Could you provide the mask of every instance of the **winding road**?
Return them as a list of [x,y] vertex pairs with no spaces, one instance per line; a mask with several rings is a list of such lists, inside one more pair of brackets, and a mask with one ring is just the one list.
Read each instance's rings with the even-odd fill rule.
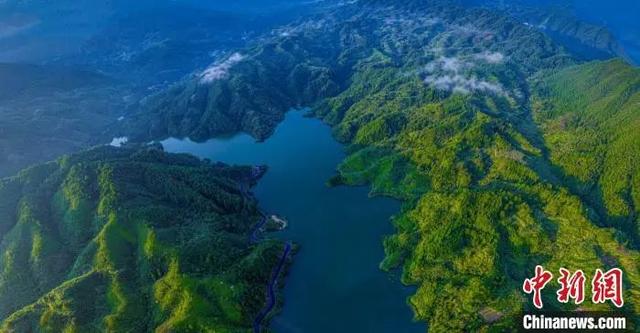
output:
[[276,291],[278,278],[285,264],[287,258],[290,252],[291,252],[292,246],[290,242],[286,242],[283,253],[276,267],[273,272],[268,286],[267,295],[267,303],[263,309],[259,313],[255,319],[253,325],[254,333],[260,333],[262,326],[262,322],[267,315],[272,311],[276,304]]
[[[292,249],[292,245],[290,241],[285,244],[284,250],[279,260],[278,264],[273,271],[267,287],[266,303],[254,320],[253,325],[253,329],[255,333],[260,333],[262,328],[262,323],[275,306],[277,301],[276,297],[277,281],[285,265],[287,259]],[[254,244],[259,242],[261,230],[268,220],[265,214],[261,213],[261,219],[253,228],[249,237],[250,242]],[[246,197],[252,196],[246,184],[240,183],[240,187],[242,194]],[[257,168],[252,171],[252,177],[259,178],[264,172],[265,168]]]
[[262,215],[262,216],[259,222],[254,226],[253,230],[252,230],[249,238],[251,243],[257,243],[259,240],[259,233],[261,232],[261,228],[266,224],[267,220],[266,216]]

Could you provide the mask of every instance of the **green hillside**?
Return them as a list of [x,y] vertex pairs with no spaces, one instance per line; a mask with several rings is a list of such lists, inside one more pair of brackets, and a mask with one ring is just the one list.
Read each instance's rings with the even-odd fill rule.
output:
[[541,124],[546,142],[549,148],[551,160],[561,168],[581,194],[596,204],[610,225],[619,227],[634,235],[638,242],[640,200],[640,70],[620,60],[614,60],[605,62],[596,62],[569,68],[548,77],[540,86],[540,92],[535,104],[536,120]]
[[[583,201],[545,159],[546,148],[536,131],[531,128],[527,108],[510,108],[508,98],[491,94],[443,93],[426,87],[415,78],[398,77],[381,68],[364,65],[347,91],[317,109],[316,113],[335,124],[337,136],[351,144],[351,154],[340,167],[340,175],[334,182],[352,184],[371,183],[373,193],[395,196],[406,200],[403,213],[394,220],[398,232],[385,240],[387,255],[382,268],[404,267],[403,282],[420,286],[410,301],[418,319],[427,321],[435,331],[508,330],[518,328],[518,314],[528,307],[520,291],[522,282],[538,263],[553,271],[563,267],[591,272],[600,267],[621,266],[625,272],[628,285],[625,297],[627,310],[637,313],[640,309],[638,252],[624,245],[629,236],[613,229],[601,228],[591,213],[590,202]],[[546,294],[545,309],[559,308],[553,292]],[[603,310],[607,307],[583,304],[582,308]],[[629,135],[628,139],[637,144],[638,140]]]
[[[349,154],[330,184],[371,184],[372,194],[392,196],[404,200],[403,210],[393,219],[397,232],[384,240],[387,256],[381,264],[383,269],[403,268],[403,282],[418,288],[409,300],[417,320],[426,321],[432,331],[510,331],[519,326],[519,313],[532,307],[521,289],[524,279],[531,275],[537,263],[556,273],[561,266],[573,270],[582,269],[590,278],[597,268],[621,267],[625,273],[625,310],[640,321],[640,257],[637,240],[638,158],[637,71],[619,61],[573,67],[578,61],[562,47],[537,30],[494,11],[460,7],[441,1],[411,1],[395,4],[382,0],[370,0],[340,7],[334,11],[288,27],[248,49],[233,54],[203,73],[146,102],[148,108],[133,117],[127,128],[141,138],[187,135],[199,141],[221,133],[244,131],[264,140],[291,106],[312,105],[313,114],[333,126],[336,137],[347,145]],[[556,280],[544,295],[546,310],[577,308],[555,301]],[[581,309],[608,310],[610,305],[583,303]]]
[[299,23],[284,26],[251,47],[228,55],[202,72],[174,85],[169,89],[144,100],[140,109],[123,122],[121,132],[133,140],[145,140],[169,137],[187,137],[199,141],[218,135],[243,131],[259,139],[266,139],[291,107],[314,105],[328,97],[336,96],[350,84],[364,63],[386,69],[389,75],[399,76],[420,73],[426,65],[439,59],[450,59],[454,61],[447,70],[461,75],[477,63],[490,63],[500,60],[492,58],[507,55],[512,61],[499,72],[483,77],[465,77],[465,83],[482,90],[509,88],[518,92],[512,97],[519,99],[526,97],[524,77],[536,70],[570,64],[574,61],[559,47],[541,33],[531,29],[509,18],[488,10],[472,9],[453,5],[447,1],[430,1],[414,0],[401,5],[388,6],[385,1],[366,1],[356,4],[342,6]]
[[272,269],[279,260],[284,245],[276,241],[266,241],[254,244],[249,241],[251,230],[260,217],[255,200],[243,192],[256,181],[255,170],[249,167],[234,167],[202,161],[186,155],[172,155],[152,146],[147,148],[126,148],[101,147],[22,171],[18,176],[0,180],[0,315],[2,332],[140,332],[151,331],[162,332],[249,331],[256,315],[264,305],[266,289]]

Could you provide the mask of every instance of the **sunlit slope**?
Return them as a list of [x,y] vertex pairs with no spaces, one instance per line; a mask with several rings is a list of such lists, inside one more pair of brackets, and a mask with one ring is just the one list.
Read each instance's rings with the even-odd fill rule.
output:
[[[561,267],[593,273],[596,268],[618,266],[624,268],[627,280],[626,308],[636,312],[640,309],[638,264],[640,255],[624,245],[629,236],[619,231],[599,227],[590,212],[592,208],[572,191],[558,175],[547,175],[540,169],[554,169],[545,158],[545,148],[539,135],[527,125],[530,120],[525,107],[518,109],[510,108],[509,97],[479,92],[472,94],[450,93],[431,89],[415,78],[398,77],[374,66],[363,66],[348,90],[317,109],[317,113],[335,124],[337,135],[351,144],[351,154],[340,167],[340,175],[332,182],[354,184],[371,183],[374,192],[406,199],[403,213],[394,219],[398,232],[385,240],[387,255],[382,268],[404,267],[403,282],[420,286],[410,301],[418,318],[427,321],[435,331],[497,330],[514,329],[519,325],[518,314],[531,305],[520,293],[522,282],[538,263],[555,272]],[[559,308],[553,291],[544,294],[546,309]],[[607,309],[587,304],[583,308]]]
[[[404,200],[403,208],[394,221],[398,231],[384,240],[387,255],[382,264],[383,269],[403,268],[403,282],[419,287],[409,300],[418,320],[426,321],[432,331],[510,331],[520,326],[520,313],[532,306],[521,290],[524,279],[530,276],[538,263],[557,274],[559,267],[584,271],[590,279],[597,268],[621,267],[625,273],[625,308],[636,316],[640,309],[640,260],[633,232],[622,225],[608,225],[596,200],[588,200],[582,188],[565,175],[552,156],[556,149],[547,139],[548,131],[535,123],[540,103],[550,103],[550,97],[540,97],[538,86],[549,76],[577,63],[575,58],[542,32],[494,11],[464,8],[440,1],[408,1],[401,4],[372,0],[341,6],[333,12],[281,29],[249,49],[231,54],[204,72],[147,101],[149,108],[132,117],[128,128],[140,137],[187,136],[201,140],[220,133],[245,131],[260,139],[268,137],[287,109],[299,105],[310,105],[315,115],[333,126],[337,138],[348,145],[348,155],[331,184],[372,184],[372,193],[388,195]],[[545,309],[576,309],[555,301],[555,279],[544,293]],[[585,302],[582,309],[609,309],[609,304],[595,305]],[[624,137],[633,144],[639,141],[629,134]]]
[[620,224],[631,232],[638,233],[638,214],[640,210],[640,70],[620,60],[605,61],[572,67],[550,76],[540,86],[540,92],[535,104],[536,108],[536,119],[542,126],[552,161],[560,167],[585,196],[589,196],[591,201],[599,203],[604,214],[609,216],[610,223]]
[[242,194],[255,180],[250,168],[210,164],[189,156],[167,154],[156,148],[122,149],[105,147],[62,158],[57,161],[25,170],[16,177],[0,180],[0,304],[1,332],[98,332],[142,332],[156,330],[160,332],[248,331],[254,318],[263,305],[269,276],[282,251],[282,244],[270,241],[252,244],[249,239],[250,230],[259,218],[255,200]]

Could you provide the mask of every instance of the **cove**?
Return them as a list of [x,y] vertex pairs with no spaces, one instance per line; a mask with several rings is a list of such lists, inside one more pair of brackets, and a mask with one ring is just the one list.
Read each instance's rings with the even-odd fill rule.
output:
[[384,255],[382,243],[383,236],[394,232],[389,218],[400,210],[398,201],[383,197],[368,198],[368,187],[328,187],[325,182],[335,174],[336,166],[345,158],[344,147],[333,139],[330,128],[317,119],[304,117],[302,111],[290,111],[269,140],[259,143],[246,134],[213,139],[203,143],[196,143],[189,140],[168,139],[162,142],[166,151],[188,153],[201,157],[230,164],[267,165],[268,171],[253,190],[263,211],[280,215],[288,220],[289,226],[283,231],[268,236],[292,241],[300,246],[285,282],[283,311],[271,320],[271,329],[278,332],[426,332],[426,324],[412,322],[413,314],[406,300],[413,290],[400,284],[399,272],[387,273],[380,270],[378,266]]

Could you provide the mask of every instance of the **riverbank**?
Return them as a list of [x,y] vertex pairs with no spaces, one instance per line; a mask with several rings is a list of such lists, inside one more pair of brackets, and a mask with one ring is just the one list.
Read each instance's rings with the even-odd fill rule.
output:
[[413,290],[402,285],[397,272],[387,273],[378,268],[385,255],[382,243],[384,235],[394,232],[389,218],[400,211],[400,202],[384,197],[369,198],[369,187],[327,186],[326,181],[335,175],[337,166],[345,158],[344,147],[333,138],[330,128],[317,119],[304,117],[303,112],[289,112],[272,137],[260,144],[248,135],[242,134],[223,139],[216,139],[201,143],[172,139],[162,142],[168,151],[189,153],[202,157],[231,164],[252,165],[268,165],[268,171],[259,181],[253,191],[263,212],[275,212],[289,221],[288,228],[275,234],[277,238],[293,242],[300,247],[295,256],[295,262],[288,270],[282,294],[284,305],[278,314],[278,303],[263,320],[262,328],[270,321],[270,329],[280,332],[345,332],[349,331],[384,332],[425,332],[425,324],[413,322],[413,314],[406,300]]
[[292,244],[289,242],[285,243],[285,244],[283,253],[277,265],[272,273],[271,279],[268,285],[267,294],[267,299],[265,307],[259,313],[254,321],[253,328],[255,333],[259,333],[262,331],[263,323],[264,319],[273,311],[277,303],[277,286],[279,279],[283,272],[288,258],[291,253],[292,249]]

